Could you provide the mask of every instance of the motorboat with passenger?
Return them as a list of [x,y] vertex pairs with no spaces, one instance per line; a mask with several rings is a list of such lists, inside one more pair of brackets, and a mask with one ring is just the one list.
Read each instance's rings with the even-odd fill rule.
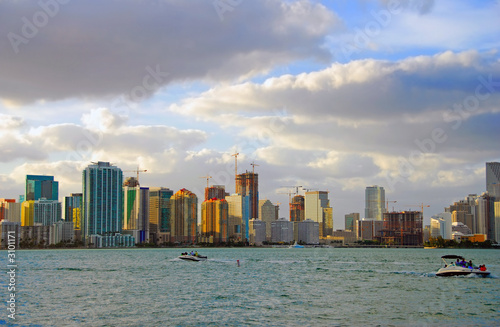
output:
[[[457,255],[445,255],[441,257],[445,265],[445,266],[437,271],[436,276],[440,276],[444,277],[449,276],[472,275],[471,274],[480,276],[485,277],[491,274],[484,265],[477,266],[473,265],[472,261],[467,262],[464,257]],[[451,259],[456,261],[447,262],[446,259]]]
[[207,260],[207,256],[201,255],[196,252],[197,253],[190,252],[192,253],[184,252],[186,253],[182,253],[178,258],[183,260],[190,261],[200,261]]

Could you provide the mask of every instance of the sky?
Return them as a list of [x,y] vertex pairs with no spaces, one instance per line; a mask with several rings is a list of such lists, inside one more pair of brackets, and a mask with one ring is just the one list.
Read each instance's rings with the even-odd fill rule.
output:
[[356,211],[364,217],[364,188],[373,185],[384,186],[390,210],[416,210],[424,206],[424,223],[453,203],[469,195],[485,192],[485,162],[500,161],[500,1],[410,0],[349,1],[277,0],[123,0],[119,1],[19,0],[0,0],[0,198],[15,198],[24,193],[26,174],[53,175],[59,182],[59,198],[81,191],[81,171],[93,161],[108,161],[124,170],[125,176],[135,176],[139,166],[141,186],[164,186],[176,191],[184,187],[198,195],[200,205],[206,183],[226,186],[226,191],[234,193],[235,153],[238,173],[255,170],[259,175],[259,196],[281,206],[280,216],[288,218],[288,192],[311,190],[328,191],[334,217],[334,229],[344,229],[344,215]]

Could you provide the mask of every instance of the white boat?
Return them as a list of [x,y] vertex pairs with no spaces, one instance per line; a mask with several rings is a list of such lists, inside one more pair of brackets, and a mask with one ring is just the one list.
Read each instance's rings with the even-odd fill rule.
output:
[[[445,265],[445,266],[437,271],[436,276],[444,276],[442,277],[451,276],[470,275],[472,274],[484,277],[490,275],[490,272],[487,270],[485,265],[475,266],[470,264],[470,262],[466,262],[462,256],[454,255],[445,255],[441,257]],[[454,260],[449,263],[444,259],[449,259]]]
[[296,242],[294,244],[289,246],[289,248],[304,248],[304,246],[300,245]]
[[200,255],[196,255],[184,254],[178,257],[178,258],[183,260],[192,261],[200,261],[207,260],[207,256]]

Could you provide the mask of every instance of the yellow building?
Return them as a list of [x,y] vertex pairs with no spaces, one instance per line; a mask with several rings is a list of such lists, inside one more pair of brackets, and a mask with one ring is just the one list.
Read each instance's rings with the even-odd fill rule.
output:
[[185,243],[195,243],[197,235],[197,196],[187,189],[183,188],[176,193],[170,198],[171,206],[171,241]]
[[214,198],[205,201],[202,203],[201,220],[201,236],[203,242],[212,243],[220,243],[228,241],[228,204],[227,200]]
[[24,226],[34,226],[34,207],[35,201],[33,200],[28,200],[30,201],[25,201],[22,203],[21,212],[21,225]]

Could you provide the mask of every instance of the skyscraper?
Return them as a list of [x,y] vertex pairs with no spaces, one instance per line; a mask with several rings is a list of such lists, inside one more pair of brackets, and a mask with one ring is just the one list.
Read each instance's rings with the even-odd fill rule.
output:
[[301,195],[297,195],[292,198],[292,202],[290,204],[290,221],[297,222],[299,222],[305,220],[305,203],[304,196]]
[[122,195],[123,173],[121,169],[106,162],[99,161],[88,166],[82,173],[83,202],[82,223],[82,235],[83,241],[87,244],[91,235],[110,236],[121,233],[123,224],[123,204]]
[[220,244],[228,241],[228,202],[224,199],[213,198],[202,202],[201,221],[201,232],[202,242]]
[[345,215],[345,230],[348,231],[355,231],[356,221],[359,221],[360,217],[360,214],[358,213],[350,213]]
[[486,163],[486,189],[490,196],[495,197],[496,197],[498,201],[500,197],[500,163],[498,162],[490,162]]
[[37,200],[41,198],[44,198],[48,200],[58,200],[58,182],[54,180],[54,176],[36,175],[26,175],[26,187],[25,200]]
[[244,219],[243,214],[246,208],[245,207],[244,197],[239,194],[234,194],[226,197],[226,201],[228,202],[228,228],[229,236],[230,240],[237,241],[244,241],[248,224]]
[[205,196],[204,201],[215,198],[218,199],[225,199],[226,194],[224,185],[213,185],[210,187],[205,188]]
[[66,222],[72,222],[75,230],[81,230],[81,219],[82,207],[83,197],[82,193],[71,193],[70,196],[65,196],[64,213],[64,218]]
[[149,196],[150,202],[149,225],[150,223],[150,241],[156,244],[159,243],[170,242],[171,232],[171,206],[170,199],[173,195],[173,191],[164,187],[151,187]]
[[58,222],[62,219],[62,212],[61,203],[56,200],[47,200],[42,198],[34,201],[34,223],[40,224],[44,226],[50,226]]
[[385,204],[385,192],[384,188],[376,185],[374,186],[370,186],[365,188],[365,218],[378,220],[383,221],[383,215],[386,211]]
[[259,193],[258,192],[258,174],[247,172],[246,173],[240,174],[236,176],[236,193],[242,195],[245,199],[248,204],[248,217],[244,218],[247,223],[249,219],[254,218],[259,218],[258,215]]
[[278,219],[277,213],[279,207],[274,205],[271,201],[266,199],[267,200],[260,200],[259,203],[259,216],[261,221],[265,223],[266,227],[266,240],[269,241],[271,240],[271,223],[276,220]]
[[197,233],[197,205],[198,201],[196,195],[187,189],[183,188],[176,193],[170,198],[171,204],[171,241],[185,243],[193,243],[196,241]]
[[125,182],[123,187],[124,207],[124,216],[123,229],[132,233],[138,243],[144,243],[149,240],[149,187],[140,187],[138,180],[134,177],[128,177]]
[[320,237],[325,237],[332,234],[333,230],[333,210],[330,206],[330,204],[327,191],[311,191],[305,193],[305,219],[310,219],[314,221],[319,223],[319,229]]

